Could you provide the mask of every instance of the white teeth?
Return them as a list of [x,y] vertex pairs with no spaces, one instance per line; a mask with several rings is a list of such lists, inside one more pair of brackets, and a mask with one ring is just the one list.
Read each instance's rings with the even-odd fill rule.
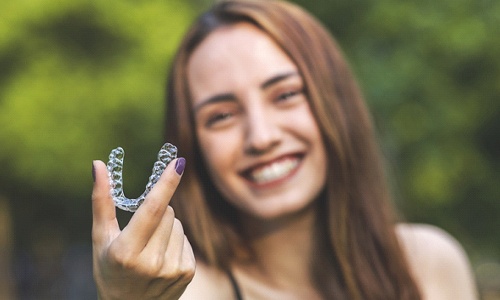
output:
[[250,175],[252,180],[257,183],[264,183],[279,179],[286,176],[293,170],[298,166],[299,160],[296,158],[292,159],[287,159],[275,162],[271,164],[253,171]]

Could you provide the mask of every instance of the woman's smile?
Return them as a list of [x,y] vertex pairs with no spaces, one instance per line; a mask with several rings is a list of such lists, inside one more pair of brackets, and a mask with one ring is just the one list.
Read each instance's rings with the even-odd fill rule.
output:
[[282,183],[291,177],[296,173],[300,166],[302,155],[298,154],[288,154],[290,155],[285,155],[268,162],[259,164],[249,168],[241,173],[244,178],[255,188],[269,188],[278,185]]

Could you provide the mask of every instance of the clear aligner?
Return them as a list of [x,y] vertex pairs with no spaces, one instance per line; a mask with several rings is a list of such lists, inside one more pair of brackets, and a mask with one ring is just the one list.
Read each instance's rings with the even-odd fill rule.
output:
[[135,212],[143,202],[148,194],[157,182],[168,164],[177,157],[177,149],[174,145],[167,143],[163,145],[158,154],[158,160],[154,163],[151,175],[145,189],[144,193],[136,199],[130,199],[125,196],[123,190],[123,176],[122,176],[124,157],[124,150],[120,147],[112,150],[109,156],[109,160],[107,166],[111,189],[111,195],[116,207],[126,211]]

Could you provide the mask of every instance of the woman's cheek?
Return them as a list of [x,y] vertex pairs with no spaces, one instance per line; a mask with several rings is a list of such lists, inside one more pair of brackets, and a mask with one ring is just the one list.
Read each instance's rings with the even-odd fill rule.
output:
[[[229,171],[226,169],[230,167],[227,165],[231,162],[235,155],[235,148],[237,147],[235,144],[235,138],[227,134],[219,133],[215,134],[211,133],[203,135],[205,136],[200,140],[200,145],[205,157],[206,162],[210,169],[211,174],[214,172],[219,173]],[[217,173],[212,175],[218,175]]]

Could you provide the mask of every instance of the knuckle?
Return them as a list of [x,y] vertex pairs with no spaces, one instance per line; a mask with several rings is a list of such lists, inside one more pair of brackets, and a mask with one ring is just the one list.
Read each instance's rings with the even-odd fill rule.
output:
[[163,256],[159,255],[155,255],[157,256],[150,257],[147,261],[144,266],[144,271],[151,276],[157,276],[160,272],[162,269],[164,264],[164,260]]
[[147,214],[154,218],[159,217],[161,217],[164,211],[164,206],[162,202],[163,201],[157,201],[161,199],[150,199],[155,201],[149,201],[146,206],[145,204],[144,206],[147,211]]
[[93,245],[96,245],[100,243],[102,238],[101,237],[102,234],[93,226],[91,233],[91,237]]
[[178,268],[175,266],[169,265],[168,267],[164,269],[160,277],[167,281],[175,281],[180,277],[180,273]]
[[107,256],[109,262],[116,267],[119,267],[125,269],[131,269],[135,268],[136,264],[136,256],[129,251],[123,247],[121,247],[115,243],[111,245],[108,249]]
[[175,281],[183,284],[187,284],[192,281],[195,274],[196,268],[196,263],[195,259],[193,255],[188,255],[184,254],[178,259],[174,260],[170,262],[163,275],[164,278],[170,280],[175,280]]
[[189,283],[193,278],[195,274],[196,267],[195,266],[194,260],[191,260],[190,262],[183,264],[182,273],[182,275],[181,279],[187,283]]
[[165,272],[161,276],[164,280],[172,282],[173,281],[186,284],[190,282],[193,278],[195,273],[194,269],[188,268],[182,266],[179,266],[171,268]]
[[191,272],[185,272],[179,277],[178,281],[183,284],[187,284],[186,285],[190,283],[194,277],[194,271],[189,271]]
[[143,260],[140,260],[140,263],[135,266],[135,272],[146,278],[157,278],[161,277],[159,275],[161,272],[163,264],[163,260],[160,258],[156,257],[150,258],[152,257]]
[[119,245],[112,245],[108,248],[107,255],[107,261],[113,268],[132,274],[140,275],[143,278],[149,278],[151,279],[164,277],[160,275],[165,266],[165,259],[163,255],[151,255],[151,252],[147,255],[137,254],[124,248]]

